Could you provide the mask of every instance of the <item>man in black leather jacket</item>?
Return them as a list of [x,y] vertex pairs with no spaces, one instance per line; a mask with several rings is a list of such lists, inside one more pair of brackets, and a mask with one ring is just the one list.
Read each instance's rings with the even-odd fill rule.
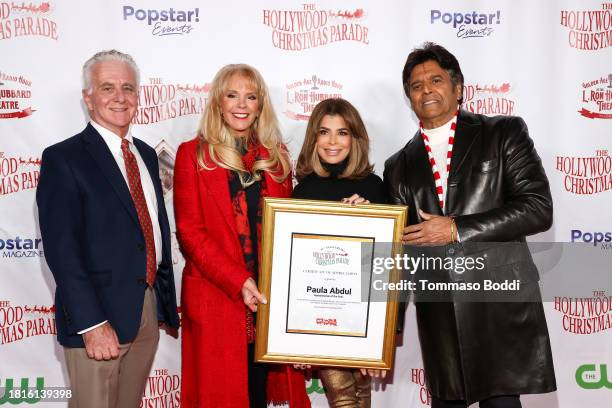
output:
[[476,401],[483,407],[521,407],[520,394],[554,392],[556,385],[549,338],[538,286],[538,273],[525,242],[525,236],[548,230],[552,223],[553,205],[547,178],[524,121],[518,117],[487,117],[462,110],[463,76],[458,62],[452,54],[438,44],[426,43],[409,55],[403,71],[403,85],[414,112],[420,121],[420,129],[408,143],[385,163],[384,179],[392,202],[409,206],[410,225],[404,229],[403,243],[435,245],[440,256],[456,259],[476,251],[486,260],[484,270],[461,274],[449,269],[444,270],[446,280],[452,282],[489,279],[498,282],[519,280],[521,289],[515,298],[523,301],[474,301],[464,294],[452,293],[443,301],[419,301],[419,294],[415,300],[420,341],[428,387],[433,397],[432,408],[464,407]]

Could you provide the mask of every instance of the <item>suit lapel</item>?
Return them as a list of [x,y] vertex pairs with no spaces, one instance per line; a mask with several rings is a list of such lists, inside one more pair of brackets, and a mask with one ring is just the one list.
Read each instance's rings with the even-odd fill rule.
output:
[[469,120],[463,111],[461,111],[458,120],[453,149],[453,153],[451,161],[451,166],[449,174],[449,178],[451,178],[460,171],[477,137],[480,133],[480,125]]
[[[419,207],[432,214],[442,215],[441,209],[438,203],[438,197],[436,189],[435,182],[429,159],[420,131],[417,131],[411,143],[408,144],[404,153],[406,156],[406,163],[410,163],[410,167],[406,169],[407,175],[411,181],[409,183],[413,188],[414,193],[419,203]],[[436,203],[428,206],[424,203]]]
[[450,170],[448,176],[446,195],[446,210],[447,214],[452,214],[453,207],[455,200],[455,194],[457,185],[461,177],[461,171],[467,166],[469,154],[476,141],[480,135],[481,131],[480,125],[473,120],[469,113],[460,111],[457,123]]
[[[235,223],[235,216],[232,210],[232,204],[230,199],[230,195],[228,177],[228,170],[217,166],[213,169],[208,171],[209,173],[206,177],[202,177],[208,188],[210,196],[222,215],[223,220],[227,223],[234,236],[238,239],[238,235]],[[210,164],[212,161],[208,161]]]
[[135,223],[140,227],[140,225],[132,197],[126,182],[117,164],[108,147],[102,138],[89,123],[83,133],[83,138],[85,142],[86,148],[100,169],[102,173],[111,185],[120,200]]

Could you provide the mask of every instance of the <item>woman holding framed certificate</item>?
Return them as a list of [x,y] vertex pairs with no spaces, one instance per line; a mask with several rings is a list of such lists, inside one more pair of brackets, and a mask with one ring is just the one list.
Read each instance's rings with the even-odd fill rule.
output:
[[[382,179],[373,173],[373,167],[368,160],[369,140],[365,126],[357,110],[345,99],[328,99],[319,103],[314,109],[308,123],[304,142],[297,162],[296,175],[299,182],[293,193],[293,198],[339,201],[349,204],[386,203],[385,191]],[[371,379],[365,369],[324,367],[318,371],[325,388],[330,407],[351,407],[360,408],[371,407]],[[386,371],[368,370],[369,373],[377,376]]]
[[[289,197],[293,188],[289,157],[283,144],[266,86],[259,72],[247,64],[226,65],[215,75],[197,137],[179,147],[175,163],[174,202],[178,239],[186,261],[182,283],[182,384],[181,401],[183,407],[254,408],[267,406],[266,386],[268,375],[268,365],[254,363],[255,318],[258,304],[267,302],[257,289],[262,202],[264,197]],[[278,365],[270,368],[276,375],[268,388],[287,391],[276,395],[275,403],[289,402],[292,408],[310,407],[310,403],[305,391],[303,374],[286,365]]]

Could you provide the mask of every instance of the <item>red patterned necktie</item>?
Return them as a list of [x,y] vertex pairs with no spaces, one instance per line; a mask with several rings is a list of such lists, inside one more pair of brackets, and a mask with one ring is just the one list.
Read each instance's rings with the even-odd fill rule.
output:
[[152,224],[142,187],[139,169],[136,158],[129,148],[129,141],[124,138],[121,144],[127,175],[129,187],[141,227],[145,239],[146,253],[146,279],[148,284],[152,287],[155,281],[156,269],[156,255]]

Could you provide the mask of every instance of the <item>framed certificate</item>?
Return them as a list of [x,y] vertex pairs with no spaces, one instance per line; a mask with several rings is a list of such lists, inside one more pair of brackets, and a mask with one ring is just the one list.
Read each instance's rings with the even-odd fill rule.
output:
[[380,272],[374,266],[380,258],[394,258],[402,246],[392,244],[401,241],[402,230],[407,220],[407,207],[391,205],[363,205],[353,206],[337,202],[266,198],[264,204],[259,289],[268,300],[268,304],[258,306],[256,333],[255,359],[259,362],[287,363],[366,368],[390,369],[393,363],[395,331],[398,304],[396,292],[382,289],[399,280],[399,272],[391,268]]

